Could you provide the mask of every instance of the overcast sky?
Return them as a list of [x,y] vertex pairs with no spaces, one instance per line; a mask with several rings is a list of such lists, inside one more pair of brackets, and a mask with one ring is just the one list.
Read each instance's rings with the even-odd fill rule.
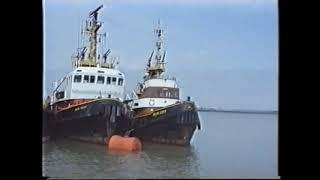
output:
[[112,55],[120,57],[120,70],[126,74],[126,90],[131,90],[136,87],[136,83],[142,80],[144,69],[154,45],[154,36],[153,31],[159,17],[165,29],[165,43],[167,67],[167,73],[176,77],[181,88],[182,98],[189,96],[199,105],[224,108],[269,110],[278,108],[278,10],[277,1],[271,0],[177,0],[173,2],[168,0],[120,0],[116,1],[106,0],[45,0],[43,5],[44,11],[44,97],[51,91],[51,83],[71,71],[71,56],[77,48],[80,19],[85,20],[89,12],[101,4],[105,5],[100,14],[100,20],[104,21],[104,30],[109,34],[107,41]]

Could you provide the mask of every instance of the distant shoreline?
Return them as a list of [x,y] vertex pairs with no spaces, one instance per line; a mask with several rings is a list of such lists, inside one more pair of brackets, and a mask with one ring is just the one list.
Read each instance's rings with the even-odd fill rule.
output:
[[232,113],[239,113],[254,114],[278,114],[278,111],[267,111],[251,110],[224,110],[208,109],[198,108],[198,111],[201,112],[217,112]]

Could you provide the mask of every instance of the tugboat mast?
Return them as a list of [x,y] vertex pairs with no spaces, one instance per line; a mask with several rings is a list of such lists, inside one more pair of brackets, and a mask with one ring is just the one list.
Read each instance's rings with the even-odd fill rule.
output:
[[[97,67],[98,61],[97,63],[97,46],[98,42],[97,40],[99,36],[99,43],[101,40],[101,36],[106,39],[106,34],[98,34],[98,29],[102,26],[102,22],[98,21],[98,12],[103,6],[104,5],[100,5],[100,6],[91,12],[89,14],[89,19],[86,21],[84,31],[82,28],[83,26],[81,25],[81,45],[83,40],[86,42],[86,38],[90,44],[85,44],[84,47],[79,48],[79,41],[78,44],[78,53],[77,55],[72,57],[75,61],[74,67],[83,67],[81,66],[90,67]],[[82,38],[83,34],[88,35]],[[98,59],[99,60],[100,60],[100,56],[99,54]]]
[[162,54],[162,42],[163,44],[162,36],[164,32],[165,31],[161,28],[160,21],[159,19],[158,22],[158,26],[155,30],[156,40],[156,47],[155,52],[156,50],[155,57],[155,63],[156,64],[152,65],[152,59],[154,52],[153,50],[149,58],[147,68],[146,70],[148,74],[147,79],[154,78],[159,78],[161,75],[165,70],[164,64],[165,64],[164,60],[165,60],[166,51],[165,50]]
[[[106,43],[106,39],[107,33],[98,33],[98,31],[102,26],[102,22],[98,21],[98,12],[104,5],[100,5],[99,7],[89,13],[89,18],[86,22],[83,31],[83,25],[81,25],[81,35],[80,40],[82,45],[84,43],[83,47],[79,48],[79,41],[78,44],[78,52],[76,56],[72,56],[72,68],[83,67],[96,67],[105,68],[115,69],[117,64],[115,64],[116,57],[111,57],[110,62],[106,62],[112,50],[108,49],[103,54],[102,52]],[[99,51],[98,48],[98,43],[99,45]]]
[[160,20],[158,20],[158,27],[159,28],[155,29],[156,37],[157,37],[156,46],[156,52],[157,50],[155,58],[156,60],[156,66],[161,67],[163,66],[163,62],[164,60],[163,58],[161,62],[161,53],[162,43],[162,39],[163,29],[161,29],[160,22]]
[[97,59],[96,61],[97,41],[97,32],[98,30],[101,26],[101,22],[98,22],[98,11],[104,6],[102,5],[100,6],[89,14],[89,16],[91,19],[89,22],[89,27],[87,23],[86,30],[90,35],[89,36],[90,47],[89,45],[89,56],[88,58],[91,63],[92,64],[96,64]]

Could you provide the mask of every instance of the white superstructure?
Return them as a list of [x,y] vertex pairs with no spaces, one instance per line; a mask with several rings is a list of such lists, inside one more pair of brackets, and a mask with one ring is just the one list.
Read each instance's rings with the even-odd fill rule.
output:
[[84,29],[81,27],[81,42],[83,42],[83,47],[78,48],[78,54],[72,57],[72,64],[73,70],[68,74],[58,81],[54,83],[54,87],[52,97],[51,99],[52,103],[69,100],[86,99],[109,98],[118,99],[122,101],[124,99],[125,77],[124,73],[123,73],[117,69],[114,57],[108,57],[111,51],[109,48],[105,53],[102,53],[102,47],[105,45],[106,33],[99,34],[98,31],[102,25],[102,22],[98,21],[98,12],[102,7],[102,5],[89,14],[89,18],[85,23]]
[[174,88],[178,88],[178,85],[176,81],[171,79],[164,79],[160,78],[162,79],[150,79],[144,82],[144,87],[165,87]]
[[125,75],[118,70],[114,69],[99,68],[93,67],[79,67],[75,69],[75,70],[68,74],[56,89],[55,95],[54,97],[54,101],[60,101],[70,99],[84,99],[107,98],[117,98],[123,101],[124,94]]
[[149,58],[148,63],[146,70],[146,75],[144,76],[143,83],[138,83],[138,90],[133,93],[131,107],[133,109],[151,108],[150,109],[163,107],[171,105],[179,102],[179,88],[175,78],[170,78],[162,76],[165,69],[165,59],[166,51],[162,51],[162,43],[163,45],[162,39],[163,29],[160,28],[160,21],[159,26],[155,31],[156,37],[157,39],[155,49],[151,54]]

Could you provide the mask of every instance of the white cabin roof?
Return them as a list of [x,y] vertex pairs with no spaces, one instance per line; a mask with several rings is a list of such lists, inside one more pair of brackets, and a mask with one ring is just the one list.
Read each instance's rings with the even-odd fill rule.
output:
[[122,78],[126,77],[123,75],[125,74],[120,71],[116,69],[103,68],[95,67],[77,67],[77,68],[73,70],[70,74],[81,74],[85,73],[90,74],[100,74],[109,75],[117,77],[124,77]]

